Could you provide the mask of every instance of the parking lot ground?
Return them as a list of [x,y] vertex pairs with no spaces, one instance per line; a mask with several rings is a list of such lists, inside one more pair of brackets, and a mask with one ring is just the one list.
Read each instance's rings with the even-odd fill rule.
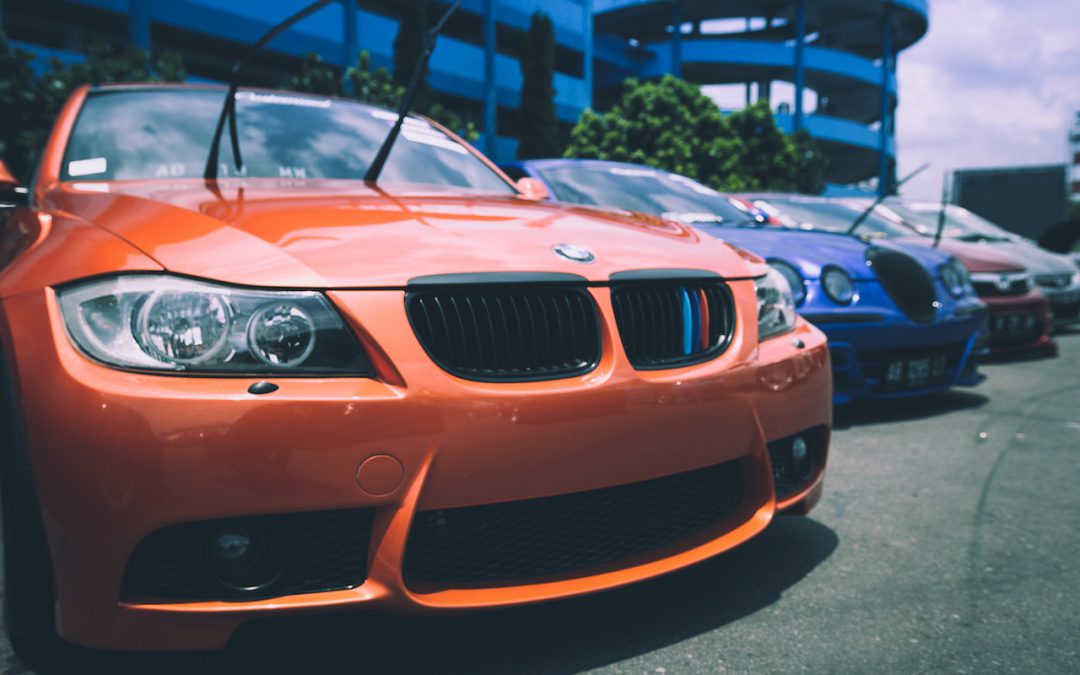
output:
[[16,660],[5,641],[0,650],[0,673],[105,673],[400,673],[423,672],[511,673],[918,672],[1080,672],[1080,333],[1062,336],[1060,358],[986,365],[989,380],[981,387],[913,401],[872,403],[838,411],[825,497],[810,517],[779,518],[761,537],[728,554],[678,574],[588,598],[505,611],[432,618],[394,619],[353,614],[268,621],[246,626],[225,652],[210,654],[102,654],[69,647],[34,656],[31,668]]

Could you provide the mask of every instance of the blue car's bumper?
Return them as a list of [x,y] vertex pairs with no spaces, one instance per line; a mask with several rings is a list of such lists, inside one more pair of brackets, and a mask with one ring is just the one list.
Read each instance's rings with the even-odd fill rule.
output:
[[978,371],[978,359],[987,353],[987,310],[978,300],[949,304],[931,324],[915,323],[892,308],[882,307],[876,312],[872,306],[877,284],[860,284],[863,302],[857,311],[833,307],[829,312],[815,313],[810,309],[804,309],[804,316],[828,335],[834,375],[834,404],[845,404],[860,398],[893,398],[923,395],[943,391],[955,386],[974,386],[986,379]]

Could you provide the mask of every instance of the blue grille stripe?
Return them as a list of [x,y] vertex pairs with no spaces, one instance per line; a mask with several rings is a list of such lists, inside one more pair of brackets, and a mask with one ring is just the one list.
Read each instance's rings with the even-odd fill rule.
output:
[[694,321],[690,295],[685,288],[680,288],[682,299],[682,333],[683,355],[690,355],[693,351],[694,337],[693,330]]
[[692,329],[690,335],[691,353],[696,353],[702,350],[701,343],[701,314],[702,310],[699,296],[696,288],[688,288],[684,290],[689,296],[691,304],[692,324]]

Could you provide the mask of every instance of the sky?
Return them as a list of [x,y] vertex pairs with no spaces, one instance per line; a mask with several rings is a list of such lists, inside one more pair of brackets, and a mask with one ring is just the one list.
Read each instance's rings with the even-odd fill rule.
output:
[[1068,157],[1067,133],[1080,109],[1080,0],[931,0],[930,30],[923,40],[901,54],[898,67],[899,106],[897,119],[898,175],[902,176],[929,161],[932,167],[901,189],[905,195],[921,198],[940,198],[943,171],[964,168],[1063,163]]

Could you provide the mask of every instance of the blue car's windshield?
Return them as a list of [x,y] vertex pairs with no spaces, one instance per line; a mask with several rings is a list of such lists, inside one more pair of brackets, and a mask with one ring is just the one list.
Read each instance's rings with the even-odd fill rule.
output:
[[[752,199],[752,203],[780,222],[784,227],[812,230],[822,230],[832,232],[848,232],[860,213],[862,209],[844,202],[812,197],[782,196],[769,196]],[[890,222],[886,219],[871,213],[860,225],[855,234],[883,237],[911,236],[915,234],[905,227]]]
[[582,164],[545,165],[538,172],[560,201],[606,207],[613,207],[666,217],[689,223],[739,224],[754,220],[752,216],[736,207],[723,195],[691,179],[651,168],[614,164]]
[[[61,180],[113,181],[118,180],[201,178],[224,97],[222,89],[142,87],[95,92],[88,97],[75,124],[63,161]],[[244,177],[361,179],[397,116],[388,110],[341,100],[297,94],[242,91],[237,94],[238,131],[245,171],[236,172],[228,138],[221,139],[219,177]],[[512,194],[514,189],[487,165],[451,138],[422,119],[408,118],[379,182],[439,185],[489,193]]]

